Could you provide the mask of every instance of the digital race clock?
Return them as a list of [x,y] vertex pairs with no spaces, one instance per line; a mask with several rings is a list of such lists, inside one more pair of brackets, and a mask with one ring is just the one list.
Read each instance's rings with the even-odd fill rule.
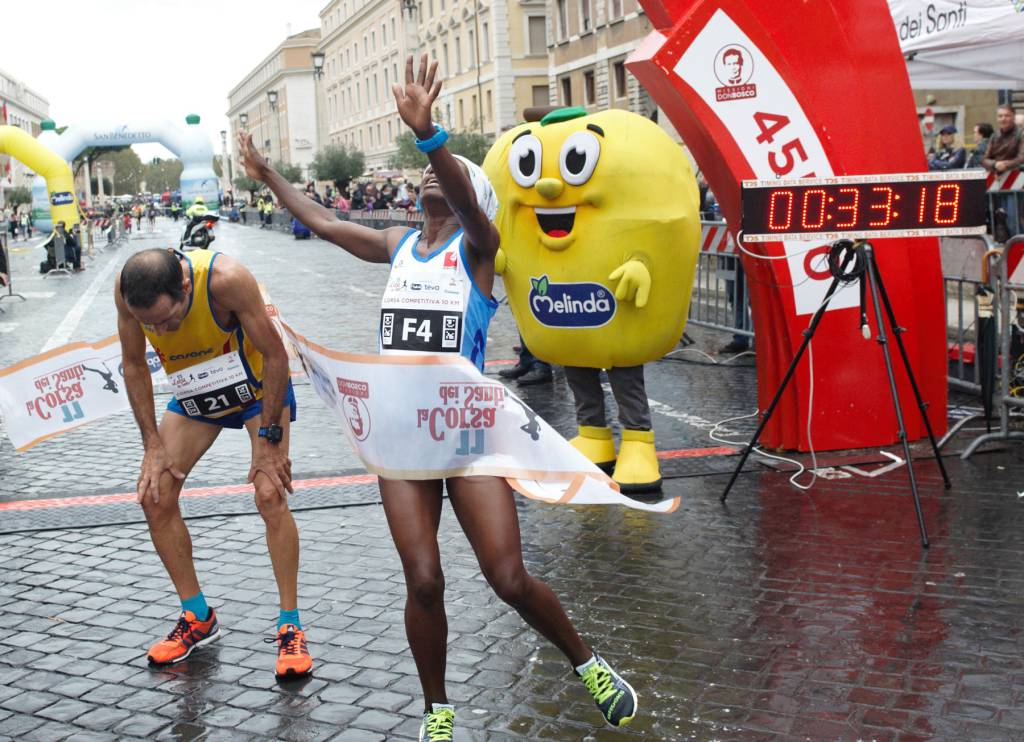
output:
[[741,192],[743,239],[751,243],[787,239],[820,239],[829,241],[844,237],[871,238],[979,234],[986,230],[986,184],[984,170],[896,174],[777,180],[743,180]]

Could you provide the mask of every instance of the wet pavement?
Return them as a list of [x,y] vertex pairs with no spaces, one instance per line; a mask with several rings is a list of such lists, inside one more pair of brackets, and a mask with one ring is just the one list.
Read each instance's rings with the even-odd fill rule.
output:
[[[807,494],[790,486],[787,474],[752,460],[723,507],[717,498],[737,457],[707,435],[715,421],[753,411],[755,376],[751,365],[710,366],[702,355],[685,351],[649,367],[648,382],[668,495],[682,496],[681,508],[669,516],[610,508],[519,505],[527,567],[552,585],[586,639],[632,681],[640,696],[641,714],[626,730],[608,730],[562,658],[488,590],[456,521],[446,507],[440,530],[450,628],[448,678],[462,740],[550,739],[763,740],[1024,740],[1024,565],[1024,450],[1013,446],[964,461],[946,458],[955,487],[944,491],[934,461],[915,464],[933,547],[921,550],[904,468],[869,477],[842,466],[852,463],[868,474],[885,460],[876,452],[824,457],[822,475]],[[184,500],[201,581],[224,626],[222,640],[169,671],[146,667],[144,648],[170,628],[178,605],[130,494],[142,450],[130,414],[108,419],[16,454],[5,438],[0,445],[0,618],[8,630],[0,636],[0,737],[15,739],[414,739],[422,706],[416,672],[404,639],[402,576],[372,481],[366,477],[308,387],[300,382],[293,448],[298,489],[291,500],[302,537],[300,605],[317,665],[314,678],[303,684],[278,685],[272,673],[276,596],[260,518],[241,484],[248,467],[248,442],[240,435],[224,434],[190,478]],[[290,323],[325,346],[372,352],[385,268],[366,265],[319,241],[295,242],[288,236],[224,223],[214,244],[249,265]],[[28,272],[40,259],[38,250],[12,254],[15,286],[29,301],[0,303],[0,367],[38,352],[56,339],[95,340],[116,332],[109,286],[117,266],[136,248],[172,243],[174,228],[161,221],[160,232],[98,256],[79,276],[44,279]],[[564,434],[573,430],[571,402],[563,377],[552,385],[516,390]],[[505,307],[492,327],[490,374],[514,357],[515,328]],[[727,338],[693,329],[698,348],[709,351]],[[750,434],[749,420],[727,425],[735,441]]]

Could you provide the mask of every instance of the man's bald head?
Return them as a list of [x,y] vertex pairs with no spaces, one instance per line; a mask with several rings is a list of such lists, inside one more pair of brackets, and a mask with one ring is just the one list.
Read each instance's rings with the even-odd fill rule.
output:
[[176,304],[185,298],[184,279],[179,256],[170,250],[155,248],[139,251],[129,258],[122,269],[120,277],[120,290],[122,298],[132,308],[147,309],[153,306],[162,294],[167,294]]

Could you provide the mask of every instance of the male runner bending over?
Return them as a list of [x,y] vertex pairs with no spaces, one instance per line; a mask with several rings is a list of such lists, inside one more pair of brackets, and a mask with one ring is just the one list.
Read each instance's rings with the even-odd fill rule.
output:
[[[435,78],[437,61],[428,67],[425,54],[414,82],[412,56],[406,62],[406,85],[393,87],[399,112],[431,162],[422,179],[421,201],[426,217],[423,231],[400,228],[376,230],[338,219],[335,215],[300,192],[279,175],[255,149],[249,134],[239,135],[246,174],[267,184],[287,209],[317,234],[367,262],[391,263],[391,279],[383,299],[382,318],[404,312],[423,333],[380,333],[381,353],[461,353],[482,369],[489,322],[498,304],[491,296],[499,234],[491,222],[498,207],[494,191],[482,170],[468,161],[455,158],[444,146],[446,135],[431,122],[432,105],[442,86]],[[483,575],[499,597],[565,654],[610,725],[621,726],[634,717],[638,705],[634,690],[582,641],[551,588],[524,570],[519,525],[512,490],[504,478],[477,476],[423,481],[378,479],[383,507],[404,570],[407,592],[404,623],[425,696],[425,715],[420,731],[420,742],[453,740],[454,709],[448,702],[445,685],[447,622],[443,599],[444,587],[437,536],[445,484],[456,516],[477,557]],[[444,312],[431,311],[432,286],[447,288],[449,279],[458,286],[459,319],[455,326],[463,331],[456,345],[442,343],[441,315],[453,314],[449,302]],[[419,291],[410,293],[398,287],[419,283]]]
[[[137,491],[155,547],[181,600],[181,614],[173,630],[148,650],[150,664],[163,665],[184,661],[195,647],[214,641],[220,632],[216,616],[202,594],[194,567],[190,534],[180,514],[178,500],[184,479],[224,428],[247,428],[252,446],[252,461],[247,481],[254,483],[256,504],[267,526],[267,542],[280,599],[277,678],[305,676],[313,667],[297,611],[298,533],[285,497],[291,488],[291,462],[288,457],[289,425],[297,415],[285,348],[268,315],[256,281],[248,270],[229,257],[216,252],[194,251],[189,257],[172,250],[149,249],[130,256],[114,286],[127,392],[145,447]],[[146,338],[158,353],[174,392],[158,429],[155,418],[151,378],[146,359]]]

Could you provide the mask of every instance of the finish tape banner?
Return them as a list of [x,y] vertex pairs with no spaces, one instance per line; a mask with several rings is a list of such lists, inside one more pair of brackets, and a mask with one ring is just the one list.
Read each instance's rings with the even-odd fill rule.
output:
[[[116,335],[94,343],[80,342],[62,346],[9,367],[0,371],[0,414],[5,422],[8,436],[17,451],[24,451],[40,442],[90,422],[131,409],[125,388],[120,343]],[[166,375],[156,353],[150,347],[146,357],[155,391],[167,391],[169,387]]]
[[[383,356],[340,353],[312,343],[281,321],[272,305],[267,305],[273,320],[304,368],[318,396],[341,421],[340,427],[369,472],[390,478],[437,479],[454,476],[487,475],[504,477],[523,496],[556,504],[617,504],[655,512],[671,512],[679,506],[679,498],[652,504],[635,501],[620,494],[615,484],[503,385],[482,375],[473,365],[458,356]],[[92,421],[130,410],[118,336],[112,336],[98,342],[68,344],[0,370],[0,412],[13,445],[19,452]],[[159,358],[151,349],[146,355],[155,391],[170,389]]]
[[283,330],[294,347],[319,398],[342,421],[342,430],[369,472],[391,479],[438,479],[459,476],[483,475],[505,477],[513,488],[528,498],[561,504],[615,504],[657,512],[670,512],[678,508],[679,498],[653,504],[641,503],[619,494],[616,484],[502,384],[486,377],[459,355],[358,355],[337,352],[314,344],[282,321]]

